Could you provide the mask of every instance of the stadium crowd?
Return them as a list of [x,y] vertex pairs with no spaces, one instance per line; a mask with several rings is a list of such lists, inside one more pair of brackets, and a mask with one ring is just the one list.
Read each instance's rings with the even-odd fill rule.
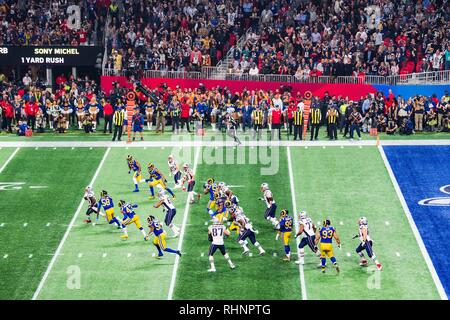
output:
[[[261,130],[277,131],[280,139],[283,126],[291,136],[301,134],[298,130],[303,123],[305,103],[301,92],[291,93],[289,88],[282,86],[274,91],[249,91],[244,89],[240,92],[232,92],[227,88],[218,87],[208,90],[203,86],[193,89],[170,88],[163,83],[157,88],[150,90],[136,82],[133,87],[137,95],[137,107],[133,116],[133,131],[153,130],[157,133],[164,133],[166,126],[171,126],[170,130],[177,134],[183,131],[195,131],[211,126],[213,130],[226,130],[232,118],[242,131],[250,130],[259,134]],[[20,135],[53,131],[64,133],[70,130],[83,130],[87,133],[99,131],[112,133],[113,124],[122,127],[127,124],[124,116],[127,89],[121,88],[117,82],[111,92],[103,93],[94,81],[87,79],[77,79],[60,76],[59,89],[53,92],[32,82],[29,86],[17,85],[0,80],[0,119],[2,129],[10,134],[14,131]],[[418,95],[407,99],[390,93],[386,96],[380,92],[361,97],[358,101],[352,101],[347,97],[326,95],[312,98],[309,126],[311,130],[311,139],[316,138],[320,126],[326,126],[330,138],[337,138],[338,129],[345,138],[349,132],[352,139],[353,133],[368,132],[376,128],[378,132],[409,134],[425,131],[450,131],[450,96],[447,91],[443,97],[432,96],[428,97]],[[312,111],[318,109],[317,114]]]

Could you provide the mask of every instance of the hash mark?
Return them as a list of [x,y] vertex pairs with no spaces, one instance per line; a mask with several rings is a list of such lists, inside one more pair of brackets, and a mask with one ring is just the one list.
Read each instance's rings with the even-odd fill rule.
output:
[[349,258],[351,255],[348,251],[346,254]]
[[6,223],[2,223],[1,222],[0,227],[3,227],[5,224]]
[[30,254],[28,257],[30,260],[33,256],[33,254]]
[[206,227],[208,224],[207,220],[204,224]]
[[362,146],[359,146],[360,149],[362,149]]
[[53,150],[56,150],[58,148],[54,147]]
[[204,253],[203,252],[199,255],[202,257],[204,257]]
[[155,253],[152,253],[152,257],[155,257]]
[[342,149],[344,149],[344,146],[339,147]]
[[76,148],[74,147],[70,148],[73,150]]
[[128,258],[131,257],[131,253],[128,253],[127,256]]
[[252,257],[254,255],[251,253],[249,253],[249,257]]
[[340,223],[340,225],[344,225],[343,221],[340,221],[339,225]]
[[23,227],[27,227],[28,223],[25,223],[24,222]]
[[93,150],[92,146],[91,148],[90,146],[90,150]]
[[8,258],[8,254],[6,254],[2,257],[5,259]]
[[277,257],[277,253],[275,251],[273,254],[274,257]]
[[324,149],[326,149],[326,146],[321,147]]
[[396,252],[396,256],[399,257],[400,257],[400,253],[398,252]]
[[46,227],[49,227],[50,225],[50,223],[48,223],[47,222]]
[[306,149],[308,149],[308,146],[303,147]]
[[35,147],[35,150],[38,150],[38,147]]
[[78,256],[78,258],[81,258],[83,255],[83,253],[79,253]]
[[102,257],[105,258],[107,255],[107,253],[103,253]]
[[389,221],[385,221],[385,223],[387,226],[390,225]]

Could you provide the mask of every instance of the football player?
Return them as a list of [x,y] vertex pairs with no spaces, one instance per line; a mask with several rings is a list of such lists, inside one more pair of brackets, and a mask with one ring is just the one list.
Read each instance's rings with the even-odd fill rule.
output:
[[275,229],[279,221],[275,218],[277,206],[272,193],[269,189],[269,187],[268,183],[262,183],[261,186],[261,192],[263,192],[263,198],[260,198],[261,201],[265,201],[267,208],[264,215],[265,219],[271,222]]
[[120,210],[123,215],[122,224],[122,229],[124,233],[125,234],[120,237],[123,239],[128,239],[128,235],[126,227],[132,223],[134,223],[143,235],[145,240],[146,234],[140,222],[139,216],[137,215],[133,209],[137,208],[138,207],[137,203],[132,205],[127,203],[123,200],[119,200],[119,206]]
[[290,246],[289,242],[290,242],[291,235],[292,233],[293,219],[289,214],[288,210],[287,209],[283,209],[280,214],[280,219],[278,227],[278,231],[276,236],[276,240],[278,240],[280,236],[282,236],[284,247],[285,252],[285,256],[283,259],[283,261],[289,262],[291,258]]
[[165,213],[165,217],[164,221],[166,225],[167,226],[172,230],[174,234],[174,238],[178,237],[180,229],[174,224],[173,225],[173,220],[176,214],[176,209],[173,203],[169,198],[166,193],[164,189],[160,189],[158,192],[158,196],[159,200],[154,206],[156,208],[160,208],[158,207],[163,206],[163,210]]
[[175,160],[173,155],[169,155],[168,157],[168,161],[169,171],[170,171],[169,176],[173,175],[174,179],[174,189],[177,189],[181,187],[181,186],[179,183],[182,175],[180,169],[179,171],[179,166],[177,162]]
[[299,228],[297,235],[296,233],[296,238],[303,234],[305,235],[301,240],[299,244],[299,259],[294,263],[299,264],[304,264],[304,258],[305,254],[304,247],[308,245],[312,251],[316,254],[317,257],[320,257],[320,252],[315,244],[315,240],[316,238],[315,234],[317,229],[316,227],[305,211],[301,211],[298,218]]
[[187,190],[189,199],[191,204],[195,203],[194,199],[194,195],[197,195],[197,200],[199,201],[201,196],[200,194],[194,191],[195,181],[195,173],[189,168],[189,164],[185,163],[183,166],[184,175],[182,181],[182,185],[187,182],[188,184]]
[[114,204],[113,199],[109,196],[107,191],[103,190],[102,190],[100,194],[101,197],[97,205],[99,209],[99,211],[102,207],[105,212],[108,223],[111,224],[115,223],[119,229],[120,227],[121,229],[121,224],[114,214]]
[[148,199],[153,199],[154,197],[154,187],[159,186],[163,189],[169,192],[170,195],[175,199],[176,197],[170,188],[167,187],[166,183],[167,181],[165,177],[161,171],[157,168],[155,166],[153,163],[149,163],[147,167],[149,175],[149,179],[146,179],[145,182],[148,182],[150,187],[151,195]]
[[99,211],[99,207],[93,190],[92,187],[88,186],[85,189],[85,190],[83,198],[87,201],[88,205],[88,208],[86,212],[86,220],[83,221],[86,223],[91,223],[91,214],[94,213],[96,214],[96,218],[98,221]]
[[219,220],[216,216],[213,220],[213,224],[208,227],[208,238],[210,242],[212,242],[210,247],[208,256],[210,264],[210,268],[207,272],[216,272],[214,261],[214,255],[217,249],[221,252],[223,256],[228,263],[231,269],[234,269],[235,267],[228,254],[226,251],[224,244],[224,235],[229,236],[230,232],[226,228]]
[[210,209],[211,210],[215,209],[216,205],[215,198],[215,194],[217,186],[215,183],[215,179],[213,178],[209,178],[204,185],[204,192],[205,196],[207,194],[209,195],[209,199],[206,210],[208,213]]
[[254,230],[252,225],[247,217],[241,212],[234,212],[232,216],[235,222],[239,225],[240,229],[240,234],[238,238],[238,242],[244,250],[243,255],[249,254],[249,249],[246,243],[247,237],[258,250],[261,256],[265,254],[265,251],[260,244],[256,239],[256,235],[258,232]]
[[317,245],[320,240],[321,264],[322,273],[326,273],[326,258],[329,258],[333,264],[338,274],[340,271],[336,258],[334,257],[333,250],[332,241],[334,237],[337,243],[339,248],[341,247],[341,242],[336,230],[332,227],[329,219],[323,220],[323,227],[317,231],[316,236],[315,244]]
[[127,158],[127,164],[129,169],[128,174],[131,174],[131,171],[133,171],[133,180],[135,188],[132,192],[139,192],[139,188],[138,185],[141,181],[142,177],[141,172],[141,164],[130,155],[128,155]]
[[150,228],[148,235],[146,235],[145,240],[149,240],[151,234],[154,233],[153,245],[157,248],[158,252],[158,259],[163,258],[163,251],[179,255],[181,258],[181,253],[179,250],[175,250],[167,247],[166,242],[166,233],[163,229],[161,225],[154,216],[150,215],[147,219],[149,230]]
[[377,259],[376,255],[373,251],[373,242],[369,234],[368,226],[368,222],[366,217],[361,217],[358,221],[359,229],[359,233],[360,245],[356,248],[356,252],[360,257],[360,266],[367,266],[368,262],[365,258],[363,251],[366,250],[367,254],[375,263],[378,270],[382,270],[382,266]]

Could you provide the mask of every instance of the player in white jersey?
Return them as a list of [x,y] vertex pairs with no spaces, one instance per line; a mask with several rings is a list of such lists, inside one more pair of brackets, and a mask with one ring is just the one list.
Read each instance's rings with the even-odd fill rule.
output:
[[299,244],[299,259],[294,263],[299,264],[304,264],[304,258],[305,254],[304,247],[308,245],[312,251],[316,254],[317,257],[320,257],[320,252],[315,244],[316,232],[316,227],[312,221],[307,215],[305,211],[302,211],[298,216],[299,229],[296,237],[298,237],[302,234],[304,235]]
[[256,235],[258,232],[254,230],[252,225],[249,220],[244,214],[241,210],[237,211],[231,212],[232,217],[235,222],[239,226],[240,234],[238,238],[238,242],[244,250],[243,253],[244,255],[248,254],[250,250],[247,246],[247,242],[246,239],[248,238],[255,247],[259,250],[259,253],[262,257],[265,253],[265,251],[260,244],[256,239]]
[[265,219],[271,222],[275,229],[277,227],[278,223],[278,221],[275,216],[276,216],[276,212],[277,206],[275,200],[273,199],[273,195],[269,188],[269,185],[266,183],[262,183],[261,186],[261,192],[263,192],[263,198],[260,198],[260,200],[265,202],[267,208],[264,215]]
[[164,189],[160,189],[158,192],[158,196],[159,200],[154,206],[156,208],[163,206],[163,212],[165,212],[165,217],[164,221],[166,225],[167,226],[173,231],[174,235],[174,237],[178,237],[180,229],[173,223],[173,220],[176,214],[176,209],[171,199],[169,198]]
[[182,174],[180,170],[179,169],[178,163],[175,160],[173,155],[169,155],[168,157],[168,161],[169,171],[170,171],[169,176],[174,176],[174,182],[175,184],[173,188],[176,189],[180,188],[181,187],[180,182]]
[[208,227],[208,238],[211,243],[212,241],[209,251],[209,256],[210,268],[207,272],[217,272],[214,263],[214,255],[217,249],[221,252],[225,259],[228,263],[231,269],[234,269],[235,267],[228,254],[226,251],[224,244],[224,235],[229,236],[230,232],[226,228],[217,218],[213,218],[213,224]]
[[[194,199],[194,195],[196,195],[198,200],[200,200],[200,194],[194,191],[195,181],[195,173],[189,168],[189,164],[185,163],[183,166],[184,174],[181,184],[182,186],[186,182],[188,182],[187,193],[188,191],[188,200],[189,198],[191,204],[195,203]],[[182,189],[185,190],[186,192],[186,189]]]
[[360,257],[360,266],[367,266],[368,262],[365,258],[363,251],[366,250],[368,255],[375,263],[378,270],[382,270],[382,266],[377,259],[376,255],[373,251],[373,241],[369,234],[368,226],[368,222],[366,217],[362,217],[358,220],[359,230],[359,235],[354,237],[359,237],[360,243],[356,250],[357,253]]
[[85,190],[83,198],[87,201],[88,207],[87,211],[86,212],[86,220],[83,221],[86,223],[92,223],[90,215],[93,213],[97,214],[96,215],[96,221],[98,221],[100,215],[104,216],[105,215],[101,213],[99,209],[98,203],[95,197],[94,191],[93,191],[92,187],[88,186],[85,189]]

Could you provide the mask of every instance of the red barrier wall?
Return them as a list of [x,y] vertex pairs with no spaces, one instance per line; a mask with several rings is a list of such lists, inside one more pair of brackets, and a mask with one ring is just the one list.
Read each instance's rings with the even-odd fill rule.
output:
[[[197,88],[201,82],[209,89],[219,86],[222,87],[228,87],[233,93],[242,91],[245,87],[248,90],[274,90],[279,89],[281,85],[293,87],[292,93],[295,94],[299,91],[302,95],[307,91],[311,91],[313,95],[322,97],[327,90],[330,95],[342,96],[344,97],[348,96],[352,100],[358,100],[363,96],[377,91],[372,85],[362,84],[317,84],[295,83],[267,82],[232,80],[206,80],[184,79],[160,78],[144,78],[141,83],[151,89],[158,87],[163,83],[166,83],[168,87],[174,89],[177,85],[181,88]],[[111,91],[113,82],[118,82],[123,87],[132,88],[126,77],[102,76],[101,81],[102,90],[107,94]]]

